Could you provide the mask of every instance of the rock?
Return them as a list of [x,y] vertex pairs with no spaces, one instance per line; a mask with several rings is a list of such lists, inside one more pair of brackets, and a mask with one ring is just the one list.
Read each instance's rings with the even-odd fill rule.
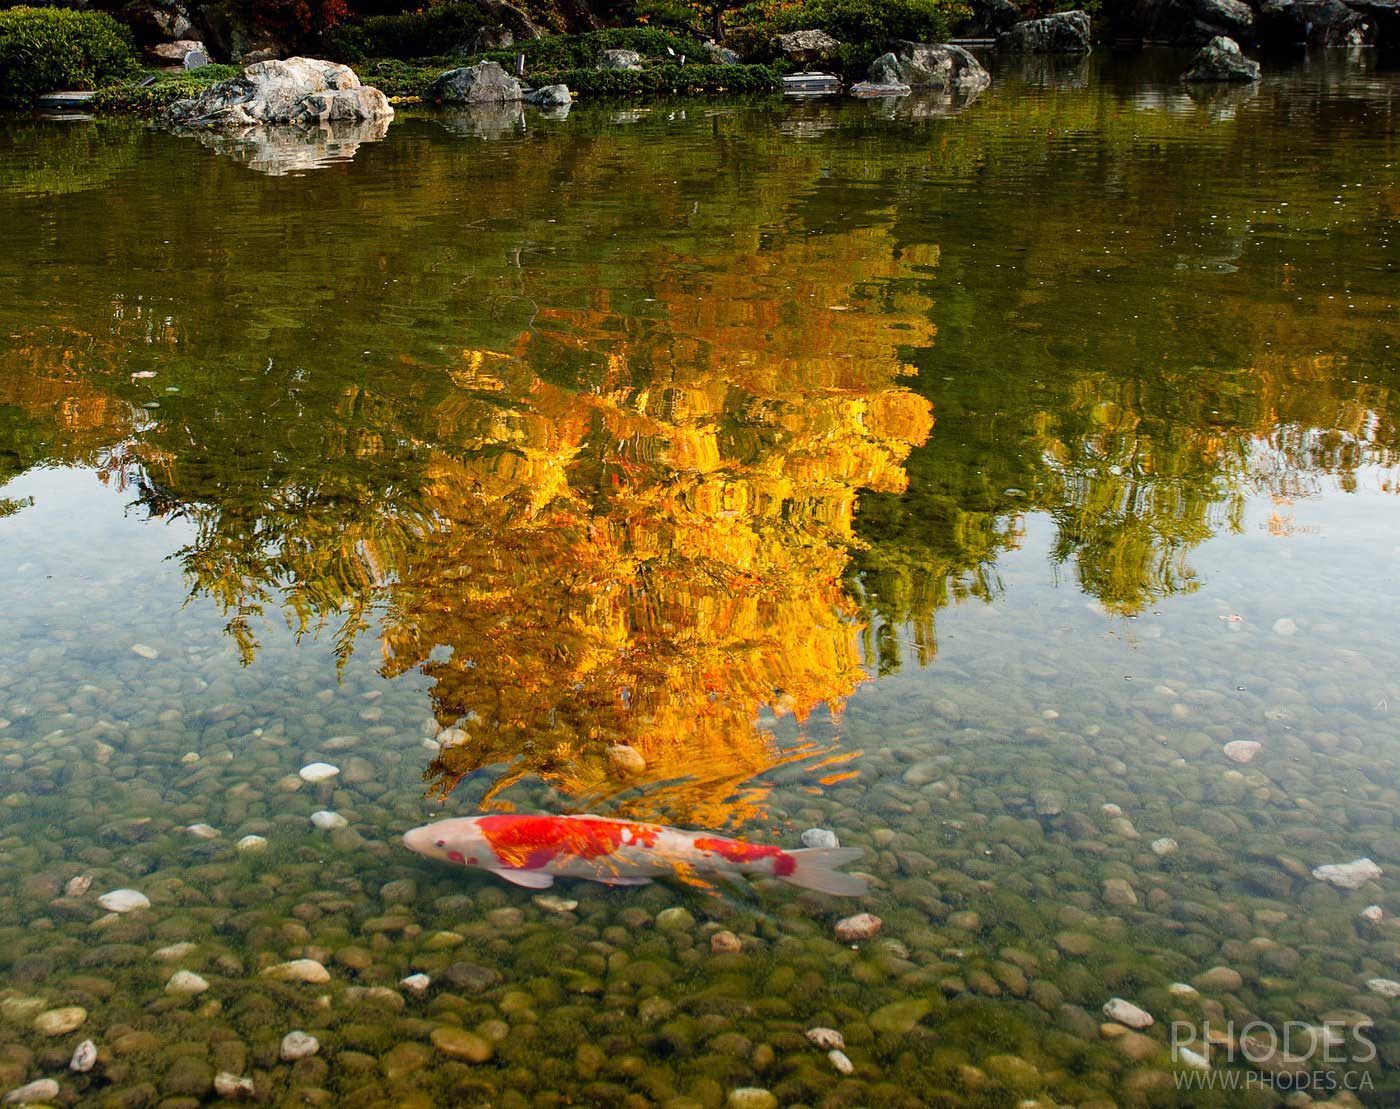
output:
[[188,833],[196,838],[206,840],[218,838],[221,834],[219,830],[206,823],[197,823],[189,826],[185,829]]
[[723,930],[713,934],[710,939],[711,950],[713,954],[736,954],[742,951],[742,943],[732,931]]
[[189,50],[182,58],[183,67],[187,72],[202,68],[210,64],[210,57],[208,51],[201,46]]
[[444,973],[445,979],[455,988],[471,994],[477,994],[493,988],[502,982],[502,974],[493,968],[466,962],[457,962],[450,965]]
[[1087,53],[1091,48],[1090,35],[1091,27],[1089,15],[1082,11],[1069,11],[1018,23],[998,37],[996,46],[999,51],[1015,53]]
[[723,65],[734,65],[740,62],[740,55],[734,51],[718,44],[711,40],[704,43],[702,49],[706,59],[710,64]]
[[597,66],[598,70],[621,71],[639,71],[643,68],[641,55],[635,51],[624,49],[607,49],[602,52]]
[[[523,97],[528,102],[543,107],[558,107],[571,105],[574,97],[566,84],[558,83],[536,88]],[[617,749],[635,752],[642,768],[630,772],[633,774],[641,773],[645,768],[645,761],[634,748],[618,746],[609,749],[610,762],[612,762],[612,752]]]
[[1182,1045],[1175,1045],[1173,1049],[1173,1060],[1179,1065],[1190,1069],[1204,1071],[1210,1070],[1210,1063],[1206,1057]]
[[494,62],[486,61],[472,66],[459,68],[443,73],[430,88],[430,97],[448,104],[495,104],[517,102],[523,98],[521,83]]
[[331,764],[323,762],[313,762],[301,768],[298,774],[302,780],[313,784],[328,781],[340,774],[339,768]]
[[207,55],[207,50],[202,41],[191,39],[180,39],[170,42],[157,43],[146,48],[146,54],[154,62],[169,65],[182,64],[189,53],[197,51]]
[[236,849],[241,852],[255,852],[265,850],[268,845],[268,840],[260,835],[251,834],[241,837],[235,844]]
[[1192,978],[1191,983],[1199,990],[1210,992],[1236,992],[1243,986],[1243,977],[1237,971],[1225,966],[1217,966]]
[[1383,873],[1382,869],[1369,858],[1360,858],[1344,864],[1326,864],[1313,869],[1312,875],[1315,879],[1327,882],[1338,888],[1349,890],[1357,890],[1368,881],[1380,878]]
[[193,996],[209,990],[209,982],[199,975],[187,970],[179,970],[172,975],[165,987],[165,992],[176,995],[187,996]]
[[391,881],[384,884],[379,891],[381,900],[387,904],[410,904],[417,900],[418,890],[416,882],[410,878]]
[[69,880],[64,889],[64,895],[71,898],[82,897],[90,890],[93,880],[93,875],[84,874],[76,876]]
[[131,645],[130,651],[143,659],[152,660],[159,658],[159,652],[156,648],[143,644],[138,643]]
[[845,1053],[838,1049],[828,1051],[827,1056],[835,1069],[843,1075],[851,1075],[855,1069],[853,1063]]
[[1359,918],[1369,923],[1380,923],[1384,917],[1384,911],[1380,905],[1369,905],[1360,912]]
[[428,975],[421,973],[416,973],[400,980],[400,985],[412,993],[419,996],[425,995],[431,984],[431,980]]
[[813,828],[802,832],[801,841],[804,847],[810,848],[827,849],[836,848],[840,846],[838,838],[834,832],[819,828]]
[[151,957],[159,961],[175,961],[181,959],[196,950],[197,945],[187,941],[184,941],[162,947],[153,952]]
[[663,910],[657,914],[655,923],[658,929],[673,932],[688,931],[694,927],[695,919],[689,911],[683,907],[671,907]]
[[97,1060],[97,1047],[92,1039],[83,1040],[75,1049],[69,1063],[69,1069],[77,1073],[86,1073],[92,1070]]
[[252,1099],[255,1094],[255,1086],[252,1078],[241,1075],[237,1075],[227,1071],[221,1071],[214,1077],[214,1089],[217,1095],[223,1098],[236,1100],[241,1099]]
[[145,895],[133,889],[124,888],[114,890],[100,896],[97,901],[103,908],[115,913],[125,913],[150,907],[150,901]]
[[[1262,744],[1256,741],[1244,740],[1235,740],[1224,745],[1223,752],[1228,759],[1240,764],[1248,764],[1262,749]],[[1256,76],[1259,67],[1255,63]]]
[[1110,1019],[1133,1029],[1142,1029],[1152,1026],[1155,1022],[1153,1016],[1137,1006],[1121,998],[1114,997],[1104,1004],[1103,1011]]
[[52,1036],[65,1035],[81,1027],[87,1018],[87,1011],[79,1006],[69,1006],[48,1010],[40,1013],[34,1018],[32,1028],[41,1035]]
[[1152,851],[1160,857],[1166,857],[1178,851],[1179,845],[1175,839],[1168,837],[1163,837],[1152,841],[1151,846]]
[[491,1059],[494,1053],[494,1046],[491,1041],[478,1034],[459,1027],[451,1026],[442,1026],[433,1030],[430,1037],[433,1044],[444,1054],[473,1063],[484,1063]]
[[330,981],[330,973],[324,965],[316,960],[308,958],[300,958],[268,967],[261,972],[261,976],[276,980],[318,984]]
[[1012,0],[972,0],[969,14],[952,28],[955,38],[994,38],[1022,20],[1022,11]]
[[1103,882],[1103,898],[1106,904],[1117,907],[1129,907],[1134,906],[1138,903],[1138,899],[1130,884],[1125,879],[1108,879]]
[[1400,998],[1400,982],[1384,978],[1371,978],[1366,981],[1366,985],[1369,990],[1388,998]]
[[871,939],[881,930],[882,920],[870,913],[861,913],[839,920],[835,925],[835,938],[844,943],[852,943]]
[[577,909],[579,904],[577,900],[564,898],[554,894],[541,894],[533,897],[532,901],[542,909],[546,911],[558,914],[569,913]]
[[310,815],[310,823],[319,830],[334,831],[348,827],[349,822],[345,817],[336,812],[328,810],[321,810]]
[[817,1047],[822,1050],[842,1049],[846,1046],[843,1036],[836,1030],[824,1027],[814,1027],[805,1032],[806,1038]]
[[896,1001],[887,1004],[875,1010],[870,1016],[868,1023],[873,1031],[886,1035],[901,1035],[909,1033],[929,1011],[933,1005],[929,1000],[920,998]]
[[1135,17],[1145,36],[1154,41],[1186,45],[1202,45],[1221,35],[1253,40],[1255,19],[1253,10],[1240,0],[1139,0]]
[[768,1090],[760,1087],[738,1087],[729,1092],[726,1102],[727,1109],[777,1109],[779,1102],[776,1096]]
[[921,43],[901,40],[895,43],[892,55],[899,62],[901,79],[914,89],[936,89],[963,92],[980,92],[991,84],[990,74],[975,57],[962,47],[949,44]]
[[[856,83],[849,88],[851,95],[859,97],[890,96],[908,96],[913,90],[906,84],[884,76],[879,80],[873,80]],[[872,71],[878,70],[886,59],[893,61],[893,55],[886,54],[872,64]]]
[[982,1069],[997,1082],[1014,1092],[1023,1095],[1033,1094],[1041,1087],[1043,1080],[1039,1070],[1028,1061],[1017,1056],[1004,1054],[987,1057],[982,1063]]
[[[1288,618],[1280,618],[1273,623],[1272,629],[1275,634],[1284,637],[1290,637],[1296,635],[1298,628],[1296,622]],[[1238,52],[1238,45],[1227,39],[1231,46]],[[1213,40],[1209,45],[1214,47],[1217,42]],[[1196,60],[1199,64],[1200,55]]]
[[[1201,49],[1181,79],[1186,82],[1223,81],[1254,81],[1260,78],[1260,65],[1244,56],[1235,40],[1221,36],[1213,39]],[[1225,745],[1225,754],[1237,763],[1248,763],[1263,746],[1255,741],[1234,741]]]
[[46,1078],[34,1081],[10,1091],[4,1098],[4,1104],[25,1105],[52,1101],[59,1097],[60,1087],[56,1080]]
[[805,68],[823,61],[833,56],[842,43],[823,30],[810,29],[793,31],[775,36],[771,44],[773,49],[794,63]]
[[177,101],[166,110],[167,121],[178,125],[208,127],[241,127],[270,123],[317,124],[391,119],[394,111],[381,91],[362,85],[350,67],[318,59],[295,57],[284,60],[261,61],[247,66],[240,75],[212,85],[193,98]]
[[285,1035],[280,1042],[279,1053],[281,1060],[292,1062],[314,1055],[319,1051],[320,1043],[315,1037],[301,1030],[293,1030]]

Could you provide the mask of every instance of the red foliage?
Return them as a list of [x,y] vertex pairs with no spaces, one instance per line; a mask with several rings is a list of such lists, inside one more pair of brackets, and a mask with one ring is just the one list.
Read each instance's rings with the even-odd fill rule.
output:
[[280,37],[298,39],[324,34],[343,21],[349,13],[348,0],[257,0],[252,6],[254,20],[258,25]]

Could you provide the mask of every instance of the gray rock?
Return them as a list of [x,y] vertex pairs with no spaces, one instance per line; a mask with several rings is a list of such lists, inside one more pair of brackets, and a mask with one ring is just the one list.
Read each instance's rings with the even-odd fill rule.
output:
[[980,91],[991,85],[991,76],[975,57],[963,48],[955,45],[899,41],[894,46],[893,55],[899,62],[901,79],[915,89],[941,89],[965,92]]
[[640,71],[642,67],[641,55],[634,51],[623,49],[609,49],[602,52],[597,68],[601,70],[630,71]]
[[22,1105],[52,1101],[58,1097],[60,1092],[59,1084],[52,1079],[40,1079],[10,1091],[3,1099],[5,1104]]
[[829,849],[840,847],[839,840],[835,833],[823,828],[813,828],[802,832],[801,841],[804,847]]
[[1382,869],[1369,858],[1359,858],[1348,863],[1340,864],[1326,864],[1313,869],[1312,875],[1315,879],[1327,882],[1341,889],[1352,890],[1358,889],[1367,882],[1382,877]]
[[830,57],[842,44],[823,30],[798,30],[775,36],[772,42],[773,48],[794,63],[805,67]]
[[445,103],[462,104],[484,104],[517,102],[523,98],[521,83],[494,62],[486,61],[467,67],[461,67],[442,74],[431,86],[430,96]]
[[739,64],[740,56],[734,51],[709,40],[702,47],[706,61],[711,64],[726,65]]
[[867,81],[854,84],[849,90],[852,95],[859,97],[892,96],[908,96],[913,90],[905,83],[883,81],[877,82]]
[[148,57],[154,62],[169,65],[181,64],[189,52],[196,51],[207,53],[207,49],[202,41],[191,39],[181,39],[176,41],[158,43],[147,48],[146,52]]
[[567,85],[560,83],[537,88],[526,94],[524,99],[528,102],[543,107],[555,107],[572,105],[572,94]]
[[1085,53],[1091,49],[1090,36],[1091,27],[1089,15],[1082,11],[1070,11],[1021,22],[999,36],[997,42],[997,50],[1014,53]]
[[380,90],[362,85],[350,67],[317,59],[296,57],[281,61],[266,61],[247,66],[239,76],[217,83],[193,98],[174,102],[165,115],[171,123],[188,126],[240,127],[268,123],[313,124],[393,118],[393,110]]
[[295,1030],[286,1034],[281,1041],[279,1051],[280,1057],[285,1061],[292,1062],[316,1054],[320,1046],[317,1038],[301,1030]]

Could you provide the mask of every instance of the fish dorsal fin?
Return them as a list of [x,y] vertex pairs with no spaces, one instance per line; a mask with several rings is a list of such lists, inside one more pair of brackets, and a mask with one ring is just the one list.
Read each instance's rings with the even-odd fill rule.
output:
[[490,868],[490,872],[514,884],[524,887],[535,889],[542,889],[551,887],[555,881],[553,875],[540,871],[532,870],[497,868]]

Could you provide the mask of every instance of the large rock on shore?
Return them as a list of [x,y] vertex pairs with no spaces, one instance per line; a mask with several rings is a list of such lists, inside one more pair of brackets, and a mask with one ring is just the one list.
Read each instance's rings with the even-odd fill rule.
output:
[[280,61],[266,61],[247,66],[239,76],[215,84],[196,97],[175,102],[166,110],[167,121],[185,126],[243,127],[271,123],[313,124],[391,120],[394,111],[381,91],[363,84],[348,66],[317,59],[295,57]]
[[961,38],[983,38],[994,37],[1010,29],[1017,23],[1022,21],[1021,9],[1012,0],[972,0],[969,6],[969,14],[952,26],[954,36]]
[[991,84],[991,76],[972,54],[962,47],[954,45],[899,41],[894,44],[892,54],[897,59],[902,81],[915,89],[941,89],[965,91],[981,91]]
[[1220,35],[1253,42],[1255,33],[1255,15],[1251,7],[1239,0],[1141,0],[1136,9],[1137,21],[1144,37],[1150,40],[1181,44],[1205,44]]
[[805,67],[825,61],[832,57],[842,44],[824,30],[799,30],[775,36],[772,42],[773,48],[794,63]]
[[1091,26],[1089,15],[1082,11],[1069,11],[1019,23],[998,37],[997,50],[1014,53],[1087,53],[1091,48],[1090,36]]
[[519,102],[523,97],[523,85],[495,62],[485,61],[472,66],[455,69],[442,74],[431,86],[430,96],[445,103],[454,104],[483,104]]
[[1191,66],[1183,75],[1183,81],[1190,82],[1223,81],[1228,82],[1250,82],[1260,79],[1260,67],[1258,63],[1244,56],[1238,44],[1228,37],[1221,36],[1213,39],[1198,53]]

